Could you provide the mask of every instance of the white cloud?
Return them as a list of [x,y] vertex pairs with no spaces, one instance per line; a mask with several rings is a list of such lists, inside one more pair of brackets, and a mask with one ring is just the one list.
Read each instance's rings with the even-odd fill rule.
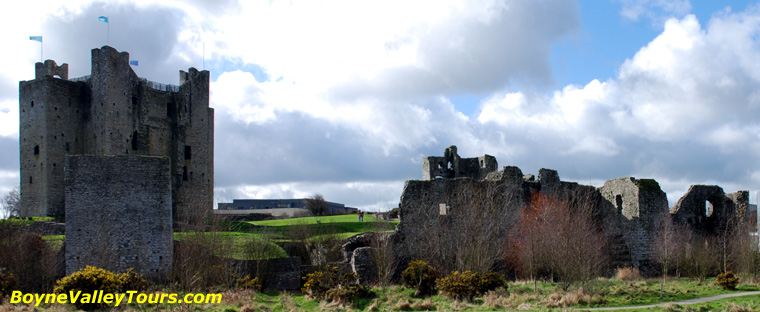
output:
[[[97,15],[112,15],[111,41],[140,61],[139,74],[153,80],[176,84],[176,70],[200,65],[202,43],[206,43],[206,62],[217,69],[211,87],[212,106],[216,108],[216,185],[220,196],[271,197],[303,197],[321,191],[328,199],[366,207],[398,200],[404,180],[420,178],[421,155],[440,155],[445,147],[456,143],[463,158],[491,154],[503,165],[517,165],[526,173],[535,173],[540,167],[556,168],[564,180],[595,181],[629,175],[660,180],[666,192],[680,192],[690,184],[710,181],[726,185],[727,192],[736,187],[760,189],[759,168],[754,161],[760,154],[760,131],[754,120],[760,106],[760,44],[760,12],[757,6],[740,13],[723,12],[704,25],[688,14],[690,2],[624,1],[630,19],[662,19],[662,33],[620,66],[617,76],[606,81],[595,80],[542,93],[552,82],[549,54],[553,44],[578,31],[577,3],[570,1],[448,1],[319,2],[229,1],[213,6],[203,1],[80,2],[70,6],[50,5],[50,11],[0,12],[0,23],[7,23],[16,15],[31,19],[0,34],[0,38],[18,45],[18,49],[4,49],[0,62],[6,68],[0,78],[0,135],[13,136],[18,127],[17,98],[18,80],[31,79],[39,51],[26,35],[45,34],[47,56],[70,64],[73,77],[89,71],[89,48],[103,45]],[[463,94],[487,94],[472,119],[458,111],[449,98]],[[17,166],[17,141],[0,136],[0,143],[16,154],[4,154],[5,171]],[[246,72],[247,66],[257,66],[265,75]]]

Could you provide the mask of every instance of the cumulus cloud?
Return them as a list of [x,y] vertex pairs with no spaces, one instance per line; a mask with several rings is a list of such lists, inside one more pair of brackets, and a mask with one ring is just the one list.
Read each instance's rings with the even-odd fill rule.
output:
[[[758,64],[749,61],[760,56],[756,40],[760,25],[760,13],[756,6],[745,12],[715,16],[704,29],[693,15],[667,20],[663,32],[621,66],[617,77],[603,83],[594,80],[583,88],[567,87],[550,98],[546,96],[533,97],[520,92],[497,96],[484,103],[478,120],[482,123],[497,123],[505,127],[544,128],[543,133],[553,133],[554,140],[548,140],[558,151],[565,151],[569,154],[580,153],[585,156],[598,155],[616,159],[615,167],[627,168],[621,173],[687,183],[719,183],[757,190],[760,180],[746,173],[748,168],[756,168],[752,155],[757,155],[760,133],[753,120],[757,113]],[[567,161],[556,158],[549,161],[563,167]],[[530,111],[529,106],[541,107],[538,111]],[[582,174],[587,177],[601,177],[596,174]]]
[[[594,80],[545,92],[552,80],[549,56],[553,44],[579,31],[578,6],[573,1],[449,1],[385,1],[377,3],[227,1],[209,8],[206,2],[154,1],[73,3],[43,12],[46,17],[27,33],[13,32],[26,45],[0,59],[9,69],[0,76],[0,123],[17,132],[18,112],[14,110],[18,80],[31,79],[38,49],[24,36],[44,34],[46,56],[70,64],[72,76],[88,74],[91,48],[103,45],[105,25],[96,21],[99,14],[111,17],[111,44],[140,61],[137,74],[159,82],[177,83],[177,70],[199,65],[205,41],[207,62],[214,68],[210,102],[216,110],[215,179],[217,201],[243,197],[306,197],[319,191],[330,200],[361,207],[378,207],[396,204],[405,180],[421,178],[421,157],[441,154],[446,146],[457,144],[462,158],[490,154],[496,156],[501,165],[517,165],[526,173],[535,173],[542,167],[557,169],[563,179],[600,185],[606,179],[624,176],[658,179],[673,201],[693,183],[719,183],[729,191],[760,188],[760,168],[752,161],[760,155],[760,129],[752,120],[760,106],[760,51],[757,40],[760,29],[760,10],[756,6],[739,13],[724,11],[702,25],[690,12],[690,2],[623,1],[623,15],[631,19],[661,19],[662,33],[621,64],[616,76],[604,81]],[[450,100],[461,94],[486,95],[472,117],[462,114]],[[8,138],[14,133],[3,129],[0,144],[17,149],[3,162],[18,165],[17,141]],[[13,165],[0,168],[0,172],[13,172]]]

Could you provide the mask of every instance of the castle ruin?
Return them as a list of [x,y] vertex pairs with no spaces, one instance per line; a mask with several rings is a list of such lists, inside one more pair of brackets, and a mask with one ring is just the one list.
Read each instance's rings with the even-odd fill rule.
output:
[[193,69],[179,72],[179,86],[159,84],[138,77],[130,66],[129,54],[106,46],[92,50],[91,75],[68,80],[68,65],[49,60],[35,65],[36,79],[19,83],[21,206],[21,216],[49,216],[66,219],[66,270],[68,275],[88,264],[122,272],[131,267],[148,276],[166,275],[171,269],[174,224],[192,221],[193,216],[201,216],[213,210],[213,157],[214,111],[209,105],[209,72]]
[[454,145],[445,150],[443,157],[423,157],[423,179],[406,181],[400,204],[401,216],[395,235],[397,259],[400,263],[413,259],[427,259],[443,268],[453,268],[456,262],[474,255],[461,254],[462,246],[482,245],[478,252],[506,248],[505,239],[519,221],[520,210],[531,202],[533,194],[546,194],[577,208],[584,205],[590,210],[593,218],[609,237],[606,249],[609,260],[608,267],[634,266],[646,274],[652,274],[656,228],[664,216],[696,233],[713,234],[730,218],[748,216],[748,190],[727,194],[718,186],[694,185],[669,211],[667,197],[655,180],[627,177],[608,180],[599,188],[561,180],[556,170],[540,169],[537,177],[523,174],[519,168],[508,165],[499,171],[495,158],[488,155],[475,158],[460,158]]

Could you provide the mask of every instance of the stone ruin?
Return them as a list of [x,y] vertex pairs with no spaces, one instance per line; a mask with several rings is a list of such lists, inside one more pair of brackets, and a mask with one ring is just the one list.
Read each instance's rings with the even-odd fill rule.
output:
[[[511,202],[496,215],[492,215],[487,211],[483,211],[481,217],[488,222],[478,226],[500,227],[501,235],[505,236],[518,218],[519,211],[530,202],[532,193],[550,194],[572,205],[586,203],[592,206],[592,216],[611,236],[607,250],[611,267],[633,266],[638,268],[645,274],[652,274],[654,236],[658,220],[665,214],[679,223],[698,233],[707,234],[715,233],[718,224],[734,216],[745,217],[748,213],[748,191],[740,191],[726,194],[719,186],[695,185],[669,211],[667,197],[655,180],[626,177],[608,180],[600,188],[571,182],[561,181],[557,172],[549,169],[540,169],[537,178],[530,174],[524,175],[518,167],[507,166],[499,171],[496,159],[490,155],[474,158],[460,158],[454,145],[445,150],[443,157],[423,157],[423,179],[406,181],[400,204],[401,216],[394,238],[397,243],[395,250],[401,268],[406,261],[416,258],[439,259],[451,256],[446,254],[437,255],[421,246],[449,243],[440,237],[449,235],[460,242],[454,244],[470,244],[478,241],[457,237],[465,234],[467,225],[459,221],[466,214],[471,212],[471,202],[485,196],[486,202]],[[449,253],[456,252],[456,246],[451,246]]]

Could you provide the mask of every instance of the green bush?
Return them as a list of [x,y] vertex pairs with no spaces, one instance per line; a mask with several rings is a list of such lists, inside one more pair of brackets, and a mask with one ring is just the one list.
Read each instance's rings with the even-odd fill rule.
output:
[[368,286],[358,284],[358,275],[352,272],[345,272],[335,265],[324,271],[317,271],[308,274],[302,278],[305,282],[302,292],[312,298],[319,300],[328,299],[333,302],[342,303],[352,303],[359,298],[368,298],[373,296],[373,294]]
[[415,296],[424,296],[434,294],[437,275],[435,269],[424,260],[412,260],[407,267],[402,273],[402,282],[406,287],[417,289]]
[[237,280],[237,286],[240,288],[248,289],[252,289],[257,291],[261,291],[262,285],[261,285],[259,277],[250,278],[250,275],[246,275],[245,277],[238,279]]
[[136,273],[133,268],[129,268],[126,272],[119,275],[119,289],[123,294],[130,290],[137,291],[144,291],[152,284],[143,278],[142,275]]
[[507,288],[506,281],[506,277],[502,274],[493,272],[489,272],[484,274],[481,278],[479,289],[479,293],[484,294],[489,291],[494,290],[500,287]]
[[436,280],[437,288],[446,296],[454,299],[470,301],[474,297],[480,293],[481,285],[481,279],[477,273],[469,271],[460,272],[458,271],[453,271],[450,275]]
[[716,280],[717,284],[726,289],[732,290],[736,289],[736,285],[738,284],[739,278],[734,275],[732,271],[726,271],[728,272],[721,273],[717,276]]
[[312,298],[317,299],[321,299],[325,298],[327,292],[330,288],[329,283],[329,279],[326,274],[321,271],[312,272],[301,278],[305,281],[302,290],[303,293]]
[[[76,272],[57,281],[57,285],[53,291],[58,294],[67,294],[71,291],[82,291],[82,293],[93,293],[96,289],[105,293],[125,292],[130,290],[139,291],[144,291],[151,285],[139,274],[135,273],[132,268],[128,269],[124,274],[117,274],[103,269],[91,266],[86,267]],[[101,309],[107,306],[103,303],[84,303],[78,302],[74,304],[78,309],[88,310]]]
[[471,300],[476,296],[484,294],[489,291],[494,290],[500,287],[506,287],[506,277],[502,274],[491,272],[487,273],[482,276],[475,272],[467,271],[462,272],[454,271],[450,275],[436,280],[437,288],[446,296],[454,299],[465,300]]
[[17,285],[17,281],[13,274],[4,268],[0,268],[0,304],[4,303],[3,302],[3,298],[11,295],[12,291],[16,289]]
[[[53,291],[58,294],[67,294],[71,291],[82,291],[82,293],[93,293],[96,289],[107,293],[114,293],[120,289],[121,281],[119,275],[106,270],[90,266],[86,266],[85,268],[78,271],[57,281],[57,285]],[[105,308],[105,304],[101,303],[85,303],[78,302],[74,304],[78,309],[91,310]]]

